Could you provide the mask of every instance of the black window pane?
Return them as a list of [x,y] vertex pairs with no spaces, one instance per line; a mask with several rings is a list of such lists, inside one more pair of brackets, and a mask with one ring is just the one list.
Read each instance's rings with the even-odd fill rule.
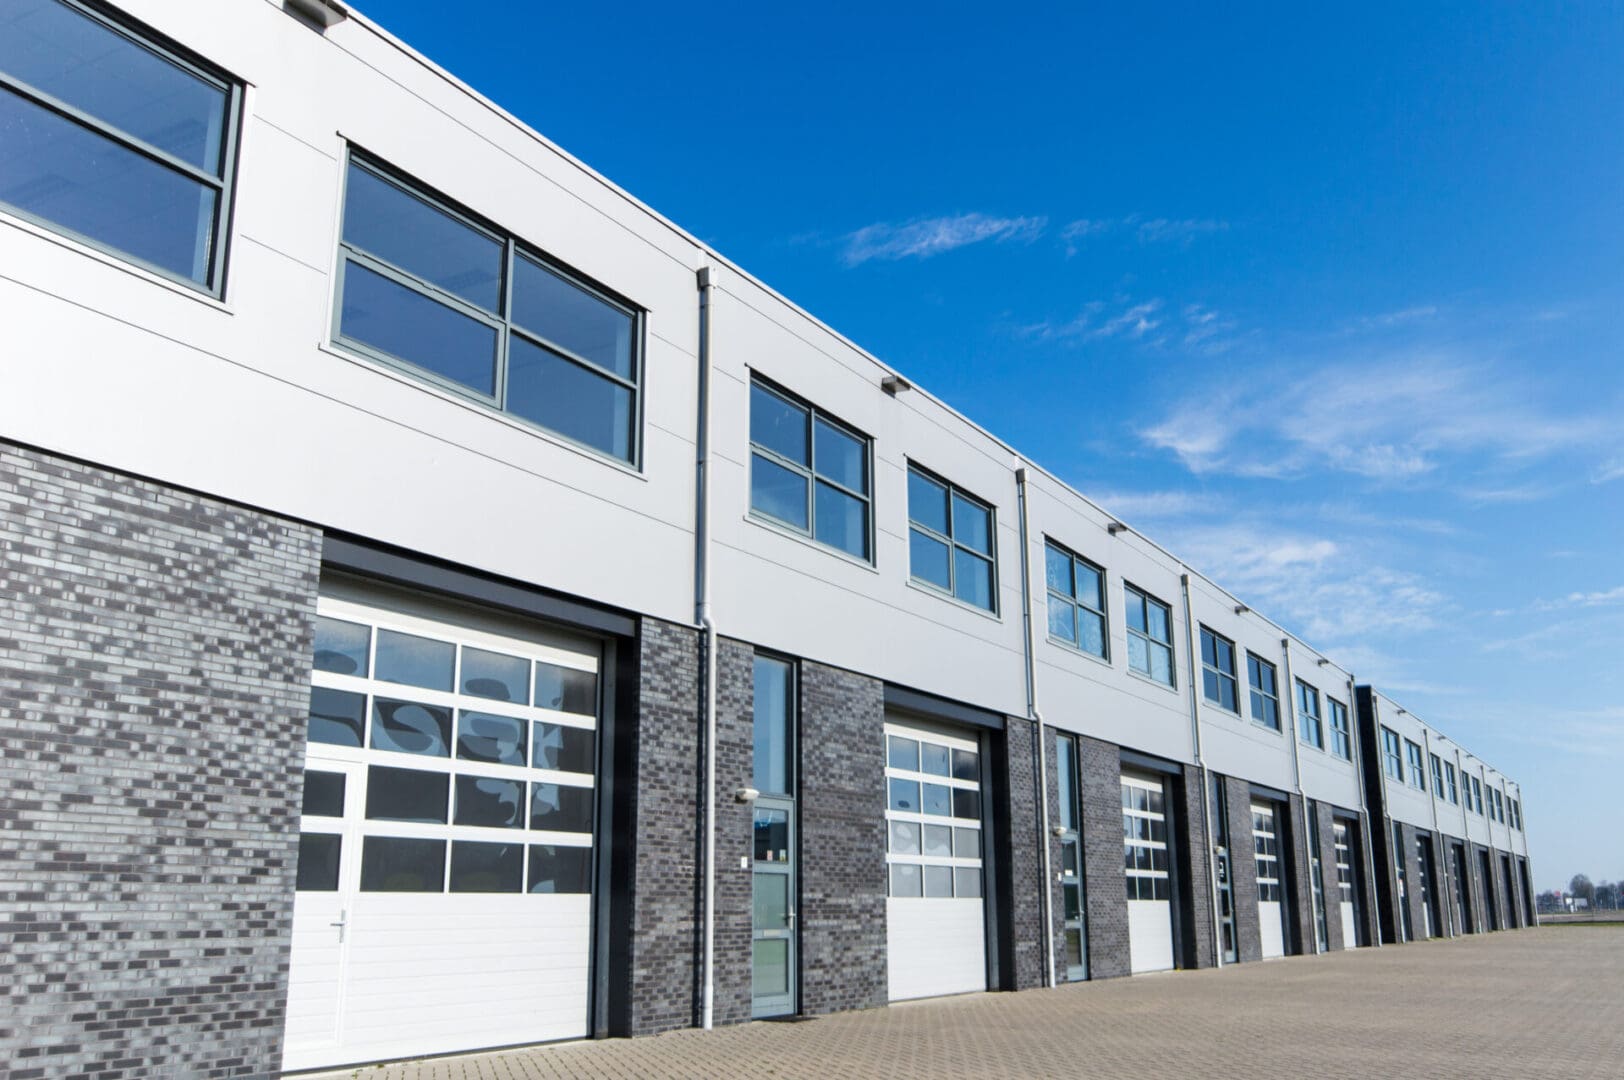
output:
[[952,537],[958,543],[985,554],[991,554],[991,515],[990,511],[955,493],[952,497]]
[[913,577],[946,590],[951,588],[950,550],[947,545],[917,530],[910,530],[910,572]]
[[809,529],[807,478],[759,454],[753,454],[751,465],[751,508],[801,530]]
[[592,804],[593,789],[566,785],[534,783],[532,787],[530,818],[530,828],[540,830],[575,832],[590,832],[592,827]]
[[344,266],[340,334],[350,339],[417,366],[488,397],[494,395],[499,334],[496,329],[351,260]]
[[371,745],[375,749],[447,758],[450,752],[451,709],[389,699],[374,699]]
[[830,479],[853,491],[867,494],[868,484],[865,442],[819,418],[814,425],[814,462],[817,475]]
[[354,747],[362,747],[366,697],[360,694],[315,687],[311,691],[311,701],[308,725],[308,739],[312,742]]
[[753,851],[755,861],[787,861],[789,842],[788,815],[786,811],[756,809],[753,816]]
[[453,841],[451,856],[450,892],[517,893],[523,891],[523,845],[461,841]]
[[0,7],[0,70],[100,120],[206,172],[219,173],[228,99],[225,91],[59,0],[9,0]]
[[326,617],[317,617],[313,665],[315,670],[347,675],[367,676],[368,671],[368,655],[371,629],[364,625]]
[[764,794],[790,794],[792,790],[792,685],[792,669],[787,662],[759,656],[754,660],[753,750],[752,786]]
[[588,368],[565,359],[514,334],[510,339],[506,410],[578,442],[625,461],[632,459],[634,400],[632,391]]
[[337,890],[338,886],[341,845],[341,836],[334,834],[302,833],[299,838],[299,851],[296,882],[296,891],[306,892],[317,891],[329,892]]
[[522,720],[490,714],[463,711],[458,714],[457,757],[466,760],[524,766],[526,760],[526,723]]
[[801,465],[810,465],[807,437],[808,413],[802,408],[787,401],[776,394],[754,383],[751,390],[750,415],[751,441]]
[[634,317],[565,279],[523,254],[515,257],[512,311],[513,321],[582,358],[631,381],[634,377],[633,335]]
[[994,608],[991,563],[969,552],[954,548],[954,594],[969,604],[989,610]]
[[472,696],[520,704],[528,704],[530,665],[526,659],[464,646],[460,676],[462,693]]
[[594,770],[594,731],[587,729],[537,722],[534,727],[533,767],[591,774]]
[[952,763],[953,775],[955,779],[971,781],[979,780],[979,755],[975,752],[955,748],[952,752]]
[[342,773],[312,770],[305,773],[302,802],[302,814],[335,817],[343,816],[346,776]]
[[585,715],[595,715],[597,700],[596,690],[597,680],[594,672],[559,666],[537,661],[535,667],[535,692],[534,703],[535,707]]
[[868,503],[818,481],[815,486],[814,538],[861,559],[868,559]]
[[378,636],[375,677],[380,680],[444,691],[452,690],[452,673],[456,647],[450,643],[387,630],[379,630]]
[[524,824],[523,810],[525,786],[522,781],[476,776],[457,776],[456,781],[456,796],[453,823],[457,825],[508,828],[522,828]]
[[914,471],[910,471],[908,484],[910,520],[925,526],[943,535],[948,535],[947,489],[940,484]]
[[495,314],[499,308],[504,245],[370,171],[352,162],[348,170],[344,217],[344,242],[385,260],[414,275]]
[[0,89],[0,201],[199,285],[209,283],[217,203],[217,191],[37,105],[10,90]]
[[361,890],[366,891],[407,892],[442,892],[444,887],[445,841],[437,840],[368,836],[363,839],[361,878]]
[[579,847],[556,845],[531,845],[528,892],[541,894],[561,893],[582,894],[590,892],[591,851],[590,847]]
[[953,816],[960,818],[980,819],[980,796],[977,790],[955,788],[952,793],[953,805]]
[[431,824],[446,824],[449,778],[447,774],[372,765],[368,771],[365,814],[368,820],[387,820]]

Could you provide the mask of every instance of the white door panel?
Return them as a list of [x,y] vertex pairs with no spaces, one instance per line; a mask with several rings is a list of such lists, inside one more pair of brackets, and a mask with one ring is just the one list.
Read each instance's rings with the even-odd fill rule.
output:
[[1354,906],[1351,902],[1343,902],[1339,904],[1343,931],[1343,948],[1352,949],[1356,947],[1357,939]]
[[1171,902],[1129,900],[1128,904],[1130,940],[1130,970],[1132,974],[1169,970],[1174,966],[1172,938]]
[[889,898],[887,906],[889,999],[893,1001],[986,990],[987,986],[983,902],[977,899]]
[[1258,906],[1263,959],[1275,958],[1285,956],[1285,949],[1282,904],[1278,902],[1266,902],[1260,901]]

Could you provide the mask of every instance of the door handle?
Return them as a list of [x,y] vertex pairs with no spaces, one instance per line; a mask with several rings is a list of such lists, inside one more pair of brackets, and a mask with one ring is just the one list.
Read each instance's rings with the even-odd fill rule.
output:
[[347,925],[347,910],[341,910],[339,921],[333,922],[328,925],[339,928],[339,944],[344,942]]
[[785,918],[787,927],[793,928],[797,913],[793,909],[786,912]]

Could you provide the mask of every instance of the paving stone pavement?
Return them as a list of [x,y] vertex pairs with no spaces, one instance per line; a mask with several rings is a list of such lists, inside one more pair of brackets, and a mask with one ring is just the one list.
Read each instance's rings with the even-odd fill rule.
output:
[[730,1077],[833,1080],[886,1078],[1093,1077],[1325,1078],[1411,1077],[1619,1079],[1624,1066],[1624,926],[1545,928],[1192,972],[1169,973],[1009,994],[985,994],[896,1005],[795,1023],[754,1023],[710,1032],[680,1031],[640,1039],[595,1041],[348,1070],[322,1076],[382,1080],[647,1080]]

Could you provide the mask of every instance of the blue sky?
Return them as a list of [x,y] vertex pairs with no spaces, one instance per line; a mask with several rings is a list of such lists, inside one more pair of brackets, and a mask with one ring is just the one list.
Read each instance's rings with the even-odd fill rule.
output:
[[1624,876],[1616,784],[1624,758],[1624,122],[1624,9],[1617,5],[1381,4],[1352,9],[1161,5],[917,5],[552,5],[492,0],[454,20],[427,0],[369,0],[364,11],[555,141],[1345,664],[1524,783],[1538,886]]

